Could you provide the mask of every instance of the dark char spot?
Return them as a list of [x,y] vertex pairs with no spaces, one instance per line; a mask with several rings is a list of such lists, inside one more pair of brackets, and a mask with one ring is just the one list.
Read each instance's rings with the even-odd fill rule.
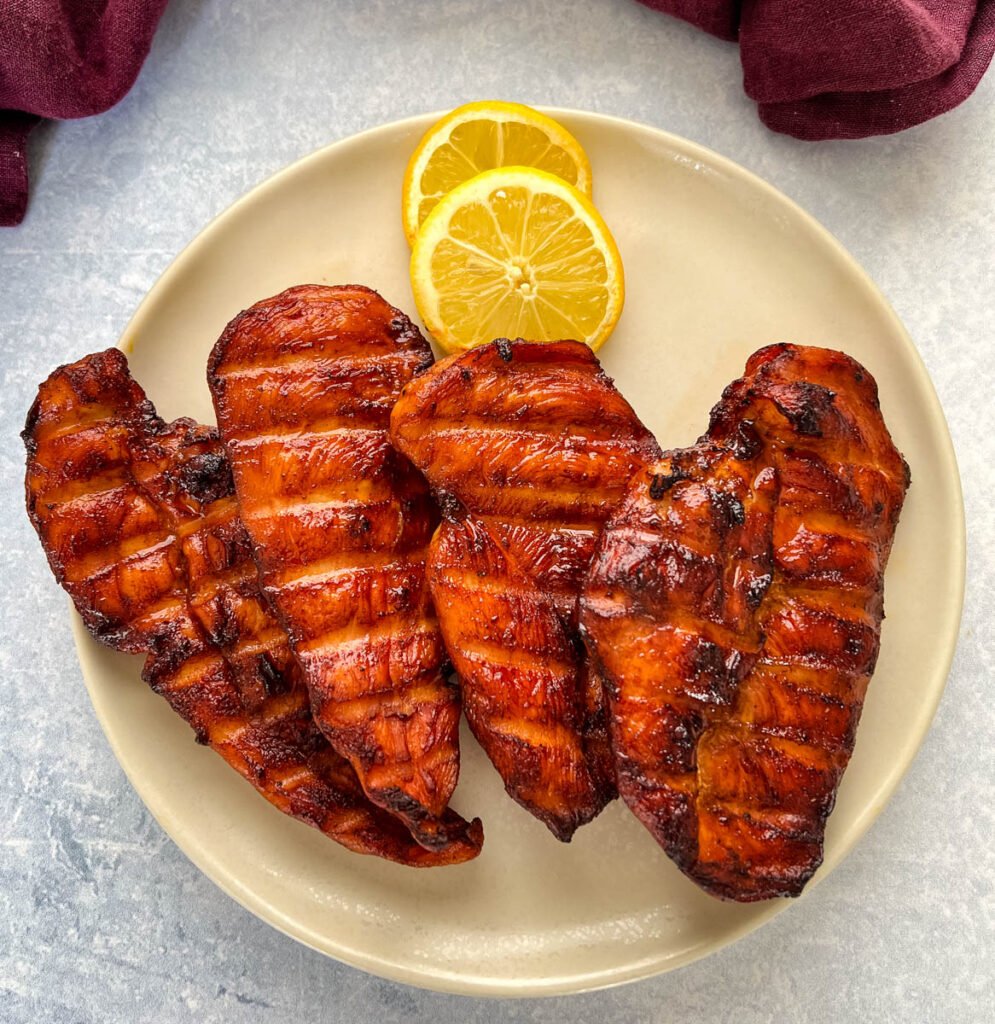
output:
[[821,421],[834,404],[835,394],[832,390],[810,382],[798,382],[787,392],[782,394],[780,398],[774,396],[774,404],[788,420],[793,428],[802,436],[822,437]]
[[662,473],[654,474],[650,483],[649,490],[650,497],[654,500],[659,500],[678,482],[683,479],[683,475],[679,469],[675,467],[668,473]]
[[764,574],[751,580],[747,587],[746,594],[746,599],[750,608],[755,609],[759,606],[771,584],[772,580],[771,574]]
[[742,420],[738,425],[733,444],[733,456],[740,461],[748,461],[753,459],[760,453],[762,442],[752,420]]
[[231,494],[234,489],[230,466],[224,455],[218,452],[207,452],[190,458],[180,469],[180,484],[184,491],[195,499],[203,503],[209,503]]
[[286,682],[271,661],[269,655],[264,653],[259,657],[258,662],[259,673],[262,679],[267,696],[271,696],[286,690]]
[[742,525],[745,521],[745,510],[741,501],[734,495],[727,492],[711,491],[711,499],[713,506],[724,518],[728,527]]
[[361,515],[356,522],[350,524],[350,533],[354,536],[359,536],[368,533],[372,530],[372,523],[368,517]]

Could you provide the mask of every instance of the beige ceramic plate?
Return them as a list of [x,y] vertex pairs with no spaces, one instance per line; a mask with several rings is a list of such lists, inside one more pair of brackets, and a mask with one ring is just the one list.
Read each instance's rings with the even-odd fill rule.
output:
[[[912,469],[913,481],[887,575],[887,611],[879,666],[870,690],[852,762],[830,823],[822,878],[852,847],[883,807],[923,738],[943,687],[956,639],[963,588],[964,540],[959,481],[945,422],[923,365],[898,320],[860,268],[819,225],[771,187],[714,153],[656,130],[592,114],[553,111],[587,148],[595,171],[595,198],[617,239],[626,267],[627,305],[618,328],[601,353],[607,369],[664,446],[689,444],[704,429],[709,408],[755,348],[781,339],[842,348],[867,365],[880,383],[884,415]],[[77,640],[87,686],[111,745],[135,787],[164,829],[202,870],[236,900],[285,933],[340,960],[393,979],[437,989],[477,994],[524,995],[578,991],[636,979],[686,964],[745,934],[790,905],[784,900],[746,907],[719,903],[683,879],[625,807],[616,802],[565,846],[510,800],[478,747],[465,736],[462,779],[454,803],[463,814],[483,817],[487,839],[480,859],[462,867],[417,871],[354,855],[270,807],[211,752],[194,745],[190,731],[139,679],[140,659],[110,653],[94,644],[77,625]],[[138,377],[163,415],[213,418],[204,376],[207,353],[228,319],[257,300],[299,282],[366,283],[406,310],[413,311],[399,208],[404,163],[432,116],[380,128],[330,146],[260,185],[204,231],[151,290],[122,339]]]

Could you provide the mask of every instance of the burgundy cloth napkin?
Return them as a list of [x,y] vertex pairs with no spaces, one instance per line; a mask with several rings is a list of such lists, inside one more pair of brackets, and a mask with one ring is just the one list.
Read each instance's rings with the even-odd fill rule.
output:
[[29,189],[25,155],[27,134],[40,118],[76,118],[99,113],[118,103],[133,85],[150,47],[154,32],[168,0],[0,0],[0,225],[18,224],[24,216]]
[[769,128],[803,139],[857,138],[900,131],[950,110],[970,95],[986,71],[995,50],[995,0],[639,0],[648,6],[681,18],[719,37],[739,41],[746,93],[759,104],[759,116]]

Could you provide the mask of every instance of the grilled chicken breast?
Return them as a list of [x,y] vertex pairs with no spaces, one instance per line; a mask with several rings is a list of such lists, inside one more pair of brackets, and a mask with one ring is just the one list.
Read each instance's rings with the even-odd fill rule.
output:
[[672,452],[634,477],[627,494],[602,534],[581,598],[581,627],[606,680],[620,794],[686,875],[715,896],[744,902],[799,893],[821,862],[825,823],[851,752],[867,685],[876,663],[883,610],[883,576],[910,474],[881,417],[875,383],[868,372],[844,353],[779,344],[759,351],[748,361],[745,376],[728,387],[712,413],[709,430],[694,448]]
[[[26,424],[28,511],[53,570],[95,638],[119,650],[147,655],[143,676],[194,729],[199,742],[207,743],[277,808],[315,827],[351,850],[417,866],[457,863],[477,855],[479,834],[435,852],[424,850],[396,818],[369,803],[350,764],[332,749],[313,722],[306,692],[284,634],[262,600],[248,540],[238,518],[229,468],[215,430],[184,420],[165,425],[131,377],[124,356],[114,348],[55,371],[41,387]],[[450,812],[453,831],[467,827]]]
[[612,759],[607,736],[601,680],[588,666],[577,633],[577,600],[582,579],[604,520],[622,495],[633,470],[660,455],[654,440],[603,372],[590,349],[576,342],[537,344],[501,340],[441,362],[405,387],[391,418],[393,444],[425,474],[443,510],[443,521],[434,539],[429,560],[429,581],[447,647],[461,680],[465,711],[471,728],[503,778],[508,793],[566,842],[579,825],[591,820],[615,794]]
[[387,434],[389,414],[403,386],[433,361],[430,348],[411,320],[364,287],[301,286],[259,303],[234,319],[218,341],[210,358],[208,378],[221,432],[232,466],[241,516],[252,543],[264,590],[287,634],[309,690],[315,719],[335,749],[350,761],[371,801],[397,815],[428,850],[469,838],[452,832],[444,813],[458,778],[459,693],[447,680],[447,661],[425,578],[426,548],[439,518],[425,482],[391,446]]

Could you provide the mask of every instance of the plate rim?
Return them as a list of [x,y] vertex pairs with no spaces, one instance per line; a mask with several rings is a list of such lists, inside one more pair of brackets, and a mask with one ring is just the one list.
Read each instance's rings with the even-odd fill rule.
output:
[[[739,940],[800,901],[771,901],[760,914],[734,926],[707,947],[669,956],[647,957],[627,966],[577,972],[524,981],[440,969],[416,969],[313,933],[217,865],[210,852],[176,821],[165,798],[142,778],[118,745],[96,682],[90,652],[97,646],[73,611],[73,637],[90,701],[112,753],[141,800],[168,837],[203,874],[247,911],[289,937],[329,957],[382,978],[448,994],[504,998],[541,997],[602,990],[662,974],[704,958]],[[880,815],[911,766],[928,733],[945,689],[959,642],[966,583],[966,523],[959,466],[946,418],[927,368],[913,340],[881,290],[835,235],[784,192],[742,165],[701,144],[649,124],[598,112],[542,105],[537,108],[553,117],[594,124],[605,124],[651,138],[760,192],[814,234],[844,267],[872,305],[881,312],[904,349],[927,396],[926,415],[951,476],[955,532],[950,539],[953,600],[948,606],[950,624],[936,674],[939,681],[922,707],[917,727],[906,736],[899,757],[868,799],[842,841],[827,852],[822,866],[805,890],[809,893],[849,854]],[[307,166],[342,154],[376,136],[425,129],[447,111],[434,111],[380,124],[334,141],[300,157],[256,184],[210,220],[179,252],[149,288],[121,333],[116,346],[129,353],[159,296],[225,225]]]

